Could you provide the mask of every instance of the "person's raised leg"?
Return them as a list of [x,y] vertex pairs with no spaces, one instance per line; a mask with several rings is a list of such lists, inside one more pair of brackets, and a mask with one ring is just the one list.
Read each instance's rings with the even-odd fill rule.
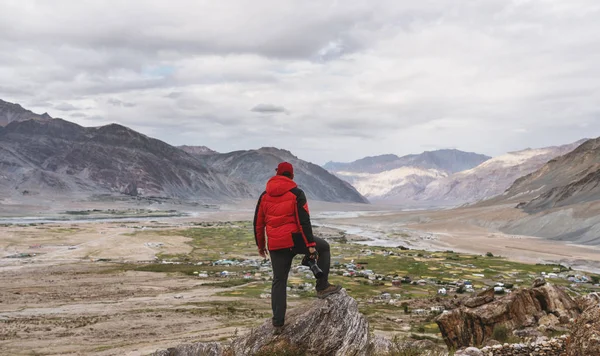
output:
[[271,296],[271,300],[273,315],[272,324],[277,327],[284,325],[287,306],[287,282],[289,273],[294,255],[289,249],[270,251],[271,260],[273,272],[273,276]]
[[314,241],[316,242],[316,248],[319,255],[317,264],[323,272],[323,277],[317,280],[316,286],[317,294],[317,298],[324,298],[332,294],[336,293],[342,289],[342,287],[338,285],[331,285],[328,280],[330,268],[331,253],[329,244],[324,240],[318,237],[314,237]]
[[323,278],[317,279],[316,286],[317,291],[323,290],[329,286],[328,279],[330,268],[330,262],[331,256],[329,243],[323,239],[315,236],[314,240],[316,244],[316,249],[318,253],[318,259],[317,264],[323,272]]

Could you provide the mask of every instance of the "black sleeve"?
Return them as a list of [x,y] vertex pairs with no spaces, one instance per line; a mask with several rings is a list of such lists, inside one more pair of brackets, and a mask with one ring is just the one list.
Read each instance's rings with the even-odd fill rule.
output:
[[296,195],[298,216],[299,222],[301,226],[303,234],[305,237],[308,244],[314,244],[314,239],[310,217],[309,213],[307,209],[307,200],[305,194],[300,188],[295,188],[290,191]]
[[259,198],[256,206],[253,223],[253,228],[255,240],[257,247],[265,249],[265,242],[264,227],[265,229],[264,217],[260,209],[262,199],[266,192],[263,192]]

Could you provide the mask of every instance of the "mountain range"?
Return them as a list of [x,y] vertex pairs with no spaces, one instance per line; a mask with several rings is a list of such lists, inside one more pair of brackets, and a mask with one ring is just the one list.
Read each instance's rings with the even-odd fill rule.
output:
[[[192,200],[203,200],[218,201],[259,197],[267,178],[274,174],[274,169],[281,160],[289,160],[296,165],[298,172],[298,181],[311,199],[327,201],[367,203],[366,199],[351,186],[319,167],[298,159],[289,152],[270,149],[224,154],[219,154],[205,147],[185,147],[181,149],[147,136],[121,125],[114,124],[98,127],[85,127],[60,119],[53,119],[47,114],[37,115],[15,104],[0,101],[1,114],[0,122],[5,122],[6,126],[0,126],[0,195],[16,197],[26,195],[61,196],[89,196],[99,194],[119,194],[168,197]],[[259,187],[261,178],[263,187]]]
[[503,193],[515,180],[536,170],[552,159],[572,151],[586,140],[582,140],[577,142],[565,145],[538,149],[528,149],[509,153],[489,159],[476,167],[433,181],[421,192],[414,199],[423,201],[451,203],[455,205],[474,202],[487,199]]
[[243,181],[250,185],[253,189],[253,194],[258,195],[264,191],[266,181],[273,175],[278,164],[283,161],[289,161],[294,167],[294,180],[305,192],[308,198],[334,202],[368,203],[367,199],[360,194],[352,185],[334,176],[321,167],[317,165],[301,160],[288,151],[270,147],[266,147],[256,150],[235,151],[228,153],[218,154],[196,153],[196,157],[204,163],[227,177]]
[[[454,206],[484,200],[501,194],[516,180],[538,169],[550,160],[573,150],[586,140],[582,140],[571,144],[537,149],[528,149],[509,153],[493,158],[487,156],[455,150],[442,150],[401,157],[386,155],[365,158],[349,163],[330,162],[323,167],[340,170],[331,172],[355,186],[359,192],[368,197],[371,201],[403,205]],[[446,158],[449,162],[443,163]]]
[[428,170],[429,169],[451,173],[459,172],[473,167],[491,158],[485,155],[452,149],[445,149],[434,151],[427,151],[420,154],[412,154],[400,157],[393,154],[388,154],[363,158],[349,163],[331,162],[326,163],[323,167],[329,171],[338,172],[373,173],[378,173],[404,167],[417,167]]
[[420,154],[413,154],[401,157],[390,154],[364,158],[350,163],[329,162],[323,166],[328,169],[334,174],[352,184],[362,194],[374,202],[382,202],[403,204],[416,201],[418,196],[424,191],[429,184],[457,172],[474,167],[491,158],[484,155],[456,150],[450,150],[427,151]]

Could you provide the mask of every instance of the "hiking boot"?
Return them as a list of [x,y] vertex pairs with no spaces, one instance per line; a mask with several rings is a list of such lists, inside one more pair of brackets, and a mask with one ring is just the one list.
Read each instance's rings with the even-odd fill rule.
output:
[[329,296],[338,292],[342,289],[342,286],[338,285],[331,285],[331,283],[328,287],[320,291],[317,291],[317,297],[321,299],[323,299]]
[[283,331],[283,326],[273,326],[273,335],[276,336],[281,335]]

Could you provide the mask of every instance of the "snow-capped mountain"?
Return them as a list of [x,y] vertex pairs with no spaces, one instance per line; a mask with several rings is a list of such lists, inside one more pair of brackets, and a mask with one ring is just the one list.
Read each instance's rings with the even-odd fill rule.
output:
[[536,149],[529,149],[505,154],[491,159],[474,168],[433,181],[419,194],[415,198],[416,200],[436,202],[444,202],[448,204],[457,204],[473,202],[492,197],[503,193],[517,179],[539,169],[550,160],[572,151],[585,140],[570,144]]
[[378,173],[358,173],[341,171],[336,173],[336,175],[352,184],[359,192],[368,198],[375,200],[384,200],[388,197],[411,197],[417,194],[427,186],[431,182],[442,177],[446,177],[449,173],[434,169],[425,169],[413,167],[402,167]]
[[448,176],[453,173],[474,167],[491,157],[474,153],[446,149],[446,150],[431,151],[399,157],[391,154],[365,158],[349,163],[329,162],[324,167],[342,179],[350,183],[363,195],[373,201],[387,201],[394,202],[407,200],[414,200],[431,182]]

